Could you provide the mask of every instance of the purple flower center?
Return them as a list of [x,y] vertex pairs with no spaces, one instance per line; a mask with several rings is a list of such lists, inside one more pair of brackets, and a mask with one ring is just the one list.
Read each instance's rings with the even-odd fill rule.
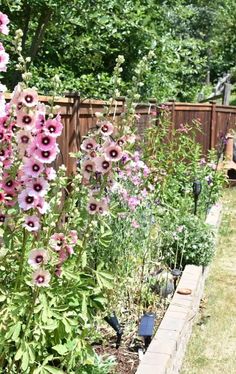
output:
[[34,197],[32,196],[27,196],[25,200],[27,204],[32,204],[34,201]]
[[45,277],[43,275],[39,275],[36,279],[36,282],[40,284],[41,284],[45,281]]
[[27,225],[31,227],[34,227],[35,225],[33,221],[28,221]]
[[0,134],[0,140],[2,140],[4,136],[2,132]]
[[48,158],[50,156],[50,152],[48,151],[42,151],[41,153],[44,158]]
[[42,189],[43,188],[41,184],[39,183],[35,183],[33,186],[34,190],[38,192],[40,192]]
[[109,129],[110,128],[106,125],[103,125],[101,129],[102,131],[106,133]]
[[45,145],[48,145],[50,142],[50,138],[49,137],[45,137],[42,139],[42,143]]
[[14,182],[10,180],[6,182],[6,186],[8,187],[12,187],[13,183]]
[[52,125],[51,124],[48,128],[48,129],[50,133],[54,133],[56,131],[56,127]]
[[27,144],[29,141],[29,137],[25,135],[24,134],[21,138],[22,143]]
[[102,166],[105,170],[109,168],[110,164],[108,161],[103,161],[102,164]]
[[38,263],[42,263],[43,261],[43,256],[42,255],[38,255],[37,257],[36,255],[35,262]]
[[88,172],[92,172],[93,171],[93,167],[90,163],[89,165],[86,165],[85,170]]
[[90,149],[88,150],[93,149],[93,144],[92,143],[88,143],[86,146],[86,149]]
[[5,155],[5,151],[2,149],[0,152],[0,156],[4,156]]
[[26,124],[30,124],[32,122],[32,118],[28,115],[26,115],[22,118],[22,122]]
[[35,164],[32,166],[32,170],[35,172],[38,172],[40,169],[39,165]]
[[95,211],[97,207],[97,205],[93,203],[90,204],[90,209],[91,211]]
[[110,151],[110,155],[112,158],[116,158],[118,155],[118,151],[114,149]]
[[32,95],[26,95],[25,97],[25,101],[28,103],[32,103],[34,100],[34,99]]

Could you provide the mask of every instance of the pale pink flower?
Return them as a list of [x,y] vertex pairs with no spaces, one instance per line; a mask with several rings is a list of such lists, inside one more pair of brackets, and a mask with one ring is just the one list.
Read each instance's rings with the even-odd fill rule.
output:
[[50,207],[49,208],[49,204],[44,200],[44,198],[39,196],[37,199],[37,202],[35,206],[38,210],[40,214],[44,215],[44,214],[48,212]]
[[36,146],[41,150],[46,151],[50,150],[54,148],[55,148],[56,140],[55,138],[49,135],[42,133],[39,133],[35,139]]
[[62,233],[56,233],[52,235],[49,242],[50,246],[56,251],[60,251],[63,246],[64,246],[65,242],[65,235]]
[[20,97],[19,96],[19,101],[21,101],[25,106],[29,107],[33,107],[37,105],[38,103],[38,95],[36,91],[32,89],[29,88],[22,91]]
[[99,127],[99,131],[100,131],[102,135],[109,136],[113,133],[114,129],[114,127],[112,123],[108,121],[103,121],[98,123]]
[[106,160],[104,156],[102,156],[94,159],[95,167],[96,167],[96,171],[101,173],[104,174],[111,170],[112,166],[112,163],[110,161]]
[[49,150],[44,151],[44,150],[37,149],[34,154],[35,158],[40,162],[45,163],[52,163],[56,158],[58,152],[58,148],[56,147],[53,148]]
[[28,192],[29,195],[32,196],[36,197],[40,196],[41,197],[45,196],[49,187],[49,185],[45,179],[43,178],[37,178],[39,179],[32,180],[26,185]]
[[99,201],[98,201],[92,197],[91,197],[88,203],[87,208],[88,212],[93,215],[94,213],[95,215],[98,211],[99,205]]
[[44,129],[45,133],[49,135],[49,134],[53,137],[59,137],[57,136],[61,135],[63,127],[62,123],[56,118],[52,119],[48,119],[45,124]]
[[91,160],[87,160],[83,161],[83,162],[81,166],[81,169],[84,177],[89,180],[92,173],[95,172],[95,163]]
[[46,178],[50,181],[55,180],[57,175],[57,174],[54,168],[52,167],[47,167],[45,170]]
[[40,268],[41,269],[37,269],[32,275],[32,281],[33,285],[35,285],[39,287],[48,287],[50,282],[51,276],[49,272],[50,271],[44,270]]
[[135,208],[139,205],[140,201],[138,198],[134,197],[130,197],[128,200],[128,206],[129,206],[131,210],[135,210]]
[[35,114],[33,113],[28,113],[24,111],[21,110],[17,112],[17,126],[22,127],[28,130],[30,130],[33,126],[35,122]]
[[29,257],[28,262],[32,267],[37,268],[41,266],[43,264],[47,264],[49,260],[49,256],[47,251],[42,249],[37,249],[33,250],[29,253]]
[[91,152],[91,151],[96,149],[97,148],[97,144],[95,140],[91,138],[88,138],[84,140],[83,141],[81,145],[81,149],[86,152]]
[[40,228],[40,222],[38,217],[34,215],[32,216],[27,216],[25,219],[25,224],[24,222],[23,227],[25,227],[27,231],[31,231],[30,232],[34,231],[38,231]]
[[34,206],[37,202],[37,198],[36,198],[33,196],[29,195],[28,191],[27,190],[23,190],[18,196],[18,202],[21,209],[25,210],[25,211],[30,209],[34,207]]
[[108,161],[115,161],[115,162],[120,160],[121,159],[123,155],[122,150],[118,145],[114,144],[113,144],[109,146],[104,150],[105,158]]
[[72,244],[76,244],[78,240],[78,234],[76,230],[71,230],[69,233],[69,235],[71,239]]
[[24,172],[27,176],[36,178],[43,172],[44,168],[42,163],[37,160],[36,160],[32,158],[27,158],[29,159],[26,159],[24,164],[23,169]]
[[9,31],[8,27],[7,26],[10,21],[9,20],[8,16],[5,14],[1,12],[0,13],[0,32],[5,35],[8,35]]
[[6,72],[7,69],[6,66],[8,64],[9,60],[9,54],[2,50],[1,52],[0,50],[0,71],[2,72]]
[[32,137],[31,132],[23,130],[19,130],[21,131],[18,131],[16,136],[18,148],[21,152],[23,156],[27,148],[32,140]]
[[104,215],[106,215],[108,212],[108,207],[107,202],[104,198],[103,200],[99,201],[97,210],[99,214]]

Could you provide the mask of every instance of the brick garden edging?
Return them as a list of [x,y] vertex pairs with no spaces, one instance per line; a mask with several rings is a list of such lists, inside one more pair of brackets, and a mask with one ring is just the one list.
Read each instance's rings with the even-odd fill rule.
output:
[[[163,319],[139,366],[136,374],[177,374],[181,368],[182,362],[184,356],[188,341],[191,335],[193,322],[197,314],[204,289],[205,280],[208,272],[208,267],[191,265],[187,265],[184,270],[177,288]],[[210,224],[217,232],[220,224],[222,208],[222,204],[215,204],[210,210],[206,219],[206,223]],[[178,289],[189,288],[192,290],[191,295],[182,295],[177,293]]]

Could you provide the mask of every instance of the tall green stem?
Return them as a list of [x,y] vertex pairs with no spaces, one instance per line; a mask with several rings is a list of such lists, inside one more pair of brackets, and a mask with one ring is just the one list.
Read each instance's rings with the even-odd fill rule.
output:
[[26,250],[27,236],[26,231],[27,230],[23,229],[23,230],[22,249],[20,261],[19,268],[16,280],[15,289],[16,290],[19,286],[21,282],[22,275],[24,263]]

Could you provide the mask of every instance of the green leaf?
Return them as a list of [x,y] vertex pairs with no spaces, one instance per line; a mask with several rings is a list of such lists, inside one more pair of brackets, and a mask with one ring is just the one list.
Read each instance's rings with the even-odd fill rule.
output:
[[23,354],[22,360],[21,367],[24,373],[27,369],[29,364],[29,356],[28,351],[25,351]]
[[4,302],[2,301],[6,300],[6,296],[4,295],[0,295],[0,302]]
[[57,345],[52,347],[52,349],[53,349],[61,355],[65,355],[68,351],[67,347],[65,345],[59,344]]
[[60,369],[55,368],[51,366],[47,365],[46,367],[45,365],[45,368],[49,373],[54,374],[65,374],[65,372]]
[[15,325],[15,329],[14,332],[12,336],[12,340],[16,341],[19,336],[21,329],[21,322],[19,322]]

